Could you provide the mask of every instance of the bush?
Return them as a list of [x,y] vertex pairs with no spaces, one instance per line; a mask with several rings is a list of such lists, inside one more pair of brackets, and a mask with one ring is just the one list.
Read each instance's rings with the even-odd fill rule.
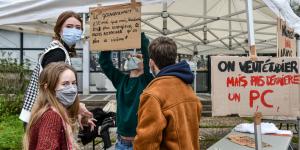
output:
[[22,122],[18,119],[18,116],[14,115],[12,116],[0,117],[0,149],[3,150],[18,150],[22,149],[22,139],[24,132],[23,126]]
[[17,115],[20,114],[22,108],[23,102],[23,94],[14,95],[14,94],[12,95],[4,95],[0,96],[0,112],[1,116]]
[[10,58],[11,54],[7,52],[8,56],[7,57],[5,52],[1,52],[2,56],[7,59],[0,59],[0,150],[7,150],[11,149],[16,150],[22,149],[22,137],[24,133],[22,121],[17,118],[20,113],[22,108],[23,100],[23,96],[29,82],[29,78],[30,72],[29,68],[30,64],[29,64],[27,59],[24,65],[18,64],[16,59]]
[[29,80],[28,78],[31,71],[29,70],[29,66],[28,61],[26,64],[22,65],[18,64],[16,60],[17,59],[12,59],[8,58],[6,59],[0,59],[0,94],[11,94],[24,93],[25,90],[29,82]]
[[6,59],[0,59],[0,116],[16,115],[20,113],[22,108],[23,100],[22,102],[23,96],[23,95],[28,85],[29,81],[30,70],[29,69],[30,63],[29,65],[29,60],[26,60],[25,64],[23,65],[18,64],[16,59],[9,58],[11,54],[5,55],[7,54],[2,52],[2,56],[6,56]]

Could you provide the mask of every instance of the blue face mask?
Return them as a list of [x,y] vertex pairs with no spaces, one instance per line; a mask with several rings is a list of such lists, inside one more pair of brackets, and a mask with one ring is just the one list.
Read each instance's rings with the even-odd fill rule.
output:
[[75,28],[64,28],[63,31],[62,35],[62,39],[67,45],[71,47],[72,46],[76,44],[76,42],[78,42],[81,38],[82,32],[83,31]]

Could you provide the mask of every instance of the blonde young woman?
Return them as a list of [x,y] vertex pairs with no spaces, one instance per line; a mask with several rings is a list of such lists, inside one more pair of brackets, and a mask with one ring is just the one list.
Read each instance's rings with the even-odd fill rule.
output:
[[39,92],[37,100],[33,107],[31,116],[23,141],[23,150],[43,150],[47,149],[52,150],[56,149],[63,150],[70,150],[77,149],[76,143],[73,139],[73,134],[75,130],[77,125],[76,123],[78,118],[77,116],[79,112],[79,101],[77,91],[77,84],[76,71],[69,65],[65,63],[61,62],[55,62],[49,64],[41,73],[39,80]]

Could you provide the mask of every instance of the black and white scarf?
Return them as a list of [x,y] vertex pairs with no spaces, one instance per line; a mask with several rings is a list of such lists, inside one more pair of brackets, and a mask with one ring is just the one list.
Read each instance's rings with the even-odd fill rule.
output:
[[50,43],[50,44],[45,50],[40,57],[38,63],[32,73],[30,81],[27,89],[23,99],[24,101],[24,102],[21,113],[19,117],[21,120],[28,123],[31,115],[31,110],[37,98],[38,93],[39,89],[38,83],[39,79],[39,76],[43,69],[42,65],[43,58],[47,52],[48,53],[50,51],[55,49],[58,48],[62,49],[65,53],[66,56],[65,63],[71,65],[71,62],[70,57],[66,49],[65,48],[59,41],[55,40]]

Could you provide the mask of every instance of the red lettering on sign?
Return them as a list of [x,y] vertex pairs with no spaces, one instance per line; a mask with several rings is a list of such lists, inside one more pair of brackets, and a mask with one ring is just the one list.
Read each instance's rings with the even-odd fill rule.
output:
[[267,93],[273,93],[273,90],[266,90],[262,93],[261,97],[261,101],[264,106],[269,108],[273,108],[273,105],[269,104],[265,101],[265,97]]
[[273,75],[265,77],[267,78],[267,85],[271,85],[269,86],[274,85],[275,85],[275,81],[276,75]]
[[246,76],[240,76],[240,75],[237,77],[227,77],[226,83],[227,87],[239,87],[241,86],[246,87],[248,83],[247,82]]
[[240,101],[240,93],[233,93],[232,96],[230,92],[228,95],[228,99],[231,101],[241,102]]
[[254,108],[253,107],[254,100],[257,100],[260,96],[259,92],[256,90],[250,90],[250,92],[249,99],[250,97],[249,102],[250,108]]
[[251,85],[254,86],[264,86],[265,83],[264,78],[263,76],[251,76]]
[[234,84],[234,77],[227,77],[227,82],[226,80],[227,86],[227,87],[235,85]]
[[254,101],[260,98],[261,100],[261,104],[262,102],[263,106],[270,108],[273,108],[273,105],[267,103],[265,98],[268,93],[273,93],[273,90],[266,90],[261,93],[263,94],[258,93],[260,92],[256,90],[250,90],[249,97],[249,104],[250,108],[253,108]]
[[270,75],[268,76],[264,76],[266,77],[260,76],[251,76],[251,85],[254,86],[259,86],[263,84],[266,86],[274,86],[278,85],[279,86],[283,86],[295,84],[300,84],[300,75],[286,75],[278,76],[274,75]]
[[294,84],[300,84],[300,75],[295,75],[294,78],[295,79],[291,82]]

